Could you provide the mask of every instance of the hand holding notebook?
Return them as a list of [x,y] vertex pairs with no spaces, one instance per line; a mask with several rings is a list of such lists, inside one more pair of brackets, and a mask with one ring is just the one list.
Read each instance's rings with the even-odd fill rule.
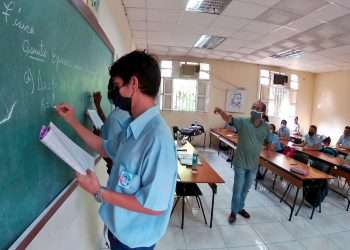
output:
[[40,132],[40,141],[45,145],[66,163],[76,171],[85,176],[87,169],[94,170],[95,162],[95,158],[88,153],[75,143],[60,130],[51,122],[48,126],[43,126]]

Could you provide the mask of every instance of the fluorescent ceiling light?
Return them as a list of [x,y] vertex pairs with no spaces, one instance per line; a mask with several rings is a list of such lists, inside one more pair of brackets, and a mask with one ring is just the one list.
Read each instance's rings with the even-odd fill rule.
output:
[[188,0],[186,7],[186,11],[197,12],[206,13],[220,15],[232,0]]
[[194,47],[199,48],[209,49],[213,49],[217,47],[220,44],[227,38],[224,37],[208,35],[202,35],[195,44]]
[[270,57],[279,59],[283,58],[294,57],[299,57],[303,55],[304,53],[304,51],[296,49],[292,49],[284,51],[283,51],[275,54]]

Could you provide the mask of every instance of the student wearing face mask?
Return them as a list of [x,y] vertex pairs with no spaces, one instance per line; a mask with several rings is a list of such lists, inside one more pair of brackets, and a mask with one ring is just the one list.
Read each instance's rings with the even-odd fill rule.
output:
[[[107,95],[109,102],[115,107],[110,114],[106,117],[101,106],[102,97],[100,92],[95,92],[93,95],[94,103],[98,114],[101,119],[104,123],[101,129],[101,131],[97,131],[97,134],[101,136],[105,140],[110,140],[117,137],[117,136],[122,130],[122,124],[130,117],[129,113],[123,110],[118,107],[118,103],[120,102],[120,98],[119,89],[113,84],[112,77],[108,84],[108,90]],[[104,158],[107,164],[107,173],[110,174],[113,164],[112,160],[109,158]]]
[[250,214],[244,209],[245,201],[249,190],[255,178],[257,173],[260,153],[264,144],[268,142],[269,128],[263,118],[266,111],[266,106],[261,100],[253,104],[250,117],[244,118],[234,118],[230,115],[226,114],[221,108],[215,108],[214,113],[220,115],[224,121],[228,122],[237,129],[239,137],[239,142],[236,150],[235,151],[233,160],[235,173],[232,199],[231,204],[231,212],[228,220],[230,224],[234,223],[236,220],[236,215],[239,214],[247,219],[250,218]]
[[281,122],[281,126],[278,131],[278,135],[281,140],[289,140],[290,132],[288,128],[287,127],[287,122],[286,120],[282,120]]
[[121,97],[119,93],[119,89],[114,85],[112,79],[109,80],[107,96],[109,101],[114,107],[111,113],[106,117],[101,106],[102,97],[100,92],[96,92],[93,94],[94,102],[97,112],[99,116],[104,123],[101,129],[101,136],[104,140],[115,138],[118,133],[122,130],[121,125],[123,123],[131,116],[127,111],[122,110],[118,105]]
[[336,146],[339,148],[348,149],[350,149],[350,126],[346,126],[344,130],[344,132],[342,136],[341,135],[338,141]]
[[311,125],[309,129],[309,133],[304,136],[304,142],[300,144],[295,144],[295,145],[304,147],[305,149],[312,150],[321,150],[322,148],[322,138],[317,133],[317,128],[315,125]]
[[114,85],[118,87],[120,96],[116,105],[132,115],[121,125],[122,131],[114,138],[110,140],[105,140],[95,135],[80,123],[75,114],[74,108],[67,104],[56,105],[57,112],[75,131],[84,141],[88,146],[102,155],[111,157],[114,164],[106,187],[101,186],[96,174],[88,170],[86,175],[76,174],[79,185],[86,191],[94,196],[97,202],[102,203],[99,213],[104,223],[108,228],[108,234],[111,250],[132,249],[153,250],[156,244],[165,233],[168,226],[176,184],[177,170],[176,150],[173,137],[167,124],[160,114],[160,110],[156,104],[156,99],[159,90],[161,78],[159,65],[155,58],[142,51],[134,51],[116,60],[110,70],[110,76]]
[[269,136],[269,140],[271,143],[272,148],[277,152],[282,153],[283,151],[283,146],[280,142],[280,139],[276,132],[276,127],[273,123],[269,124],[270,132]]

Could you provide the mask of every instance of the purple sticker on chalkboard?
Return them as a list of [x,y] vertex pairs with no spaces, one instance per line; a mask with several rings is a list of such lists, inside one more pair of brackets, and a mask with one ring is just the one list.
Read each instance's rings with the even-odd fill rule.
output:
[[39,136],[40,140],[41,140],[46,136],[50,129],[49,127],[43,126],[42,127],[40,131]]

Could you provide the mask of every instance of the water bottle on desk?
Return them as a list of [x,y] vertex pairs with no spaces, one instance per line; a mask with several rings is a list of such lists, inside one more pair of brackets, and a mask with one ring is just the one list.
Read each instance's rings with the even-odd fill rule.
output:
[[195,173],[197,172],[198,168],[198,157],[199,157],[197,152],[193,152],[192,161],[192,172]]

